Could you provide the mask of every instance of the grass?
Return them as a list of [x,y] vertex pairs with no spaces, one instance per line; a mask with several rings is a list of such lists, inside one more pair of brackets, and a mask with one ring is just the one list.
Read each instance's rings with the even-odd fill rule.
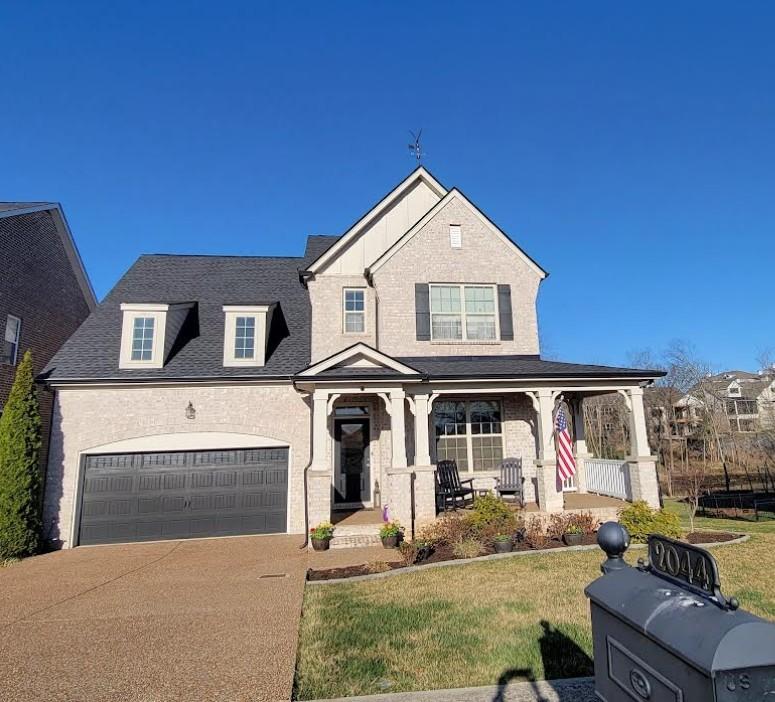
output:
[[[306,588],[297,671],[297,698],[308,699],[377,693],[487,685],[510,679],[545,679],[590,675],[592,646],[585,586],[598,576],[602,553],[598,551],[551,553],[416,572],[375,581]],[[744,607],[763,617],[775,618],[775,584],[770,575],[775,565],[775,522],[754,524],[704,518],[696,527],[755,532],[747,543],[715,549],[725,594],[737,596]],[[685,516],[684,505],[672,501],[667,507]],[[632,562],[644,553],[635,549],[629,556]]]

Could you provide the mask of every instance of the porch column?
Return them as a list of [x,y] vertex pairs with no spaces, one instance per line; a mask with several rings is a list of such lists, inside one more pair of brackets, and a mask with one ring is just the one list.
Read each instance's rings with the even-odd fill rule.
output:
[[538,501],[540,509],[547,512],[562,511],[564,506],[562,487],[558,477],[556,455],[554,442],[553,415],[555,394],[549,388],[544,388],[531,395],[538,415],[536,424],[538,431],[539,456],[536,462]]
[[310,527],[331,520],[331,493],[332,475],[330,461],[328,439],[328,405],[329,393],[325,390],[315,390],[313,394],[312,441],[312,462],[308,470],[307,479],[308,517]]
[[414,495],[414,513],[415,529],[434,520],[436,512],[435,477],[435,469],[431,462],[429,440],[429,418],[432,406],[429,394],[413,395],[415,440],[414,473],[413,491]]
[[586,472],[586,459],[591,458],[591,454],[588,451],[585,436],[585,431],[583,405],[583,397],[576,397],[569,400],[573,414],[574,446],[574,453],[577,469],[575,480],[577,492],[582,493],[587,493]]
[[401,389],[394,389],[389,392],[390,407],[389,411],[391,419],[391,466],[388,471],[389,488],[388,509],[390,519],[400,522],[410,534],[412,529],[412,487],[413,471],[407,466],[405,436],[405,392]]
[[657,458],[651,455],[645,418],[643,399],[643,388],[639,387],[627,388],[625,396],[628,405],[630,424],[630,437],[631,447],[630,454],[627,459],[629,465],[630,483],[633,500],[644,500],[653,507],[660,507],[659,492],[656,469]]

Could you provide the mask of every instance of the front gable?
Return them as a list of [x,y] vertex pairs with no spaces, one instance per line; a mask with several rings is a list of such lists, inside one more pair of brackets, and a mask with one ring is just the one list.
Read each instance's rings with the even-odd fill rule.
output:
[[325,373],[344,374],[351,373],[356,374],[382,372],[392,375],[403,375],[412,376],[420,374],[417,370],[363,343],[358,343],[311,365],[297,375],[304,377],[316,376]]

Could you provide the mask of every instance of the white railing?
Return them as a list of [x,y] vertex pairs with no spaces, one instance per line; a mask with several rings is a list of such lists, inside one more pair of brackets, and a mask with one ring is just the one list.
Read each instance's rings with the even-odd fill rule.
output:
[[584,461],[587,491],[625,500],[632,500],[629,470],[629,464],[625,461],[607,459],[591,458]]
[[577,492],[577,487],[575,478],[574,474],[568,478],[563,480],[562,485],[563,492]]

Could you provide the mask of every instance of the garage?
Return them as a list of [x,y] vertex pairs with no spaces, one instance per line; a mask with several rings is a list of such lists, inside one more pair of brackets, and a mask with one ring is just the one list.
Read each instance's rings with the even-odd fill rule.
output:
[[138,453],[116,453],[87,455],[82,458],[82,486],[77,544],[84,545],[285,532],[287,528],[288,447],[254,448]]

